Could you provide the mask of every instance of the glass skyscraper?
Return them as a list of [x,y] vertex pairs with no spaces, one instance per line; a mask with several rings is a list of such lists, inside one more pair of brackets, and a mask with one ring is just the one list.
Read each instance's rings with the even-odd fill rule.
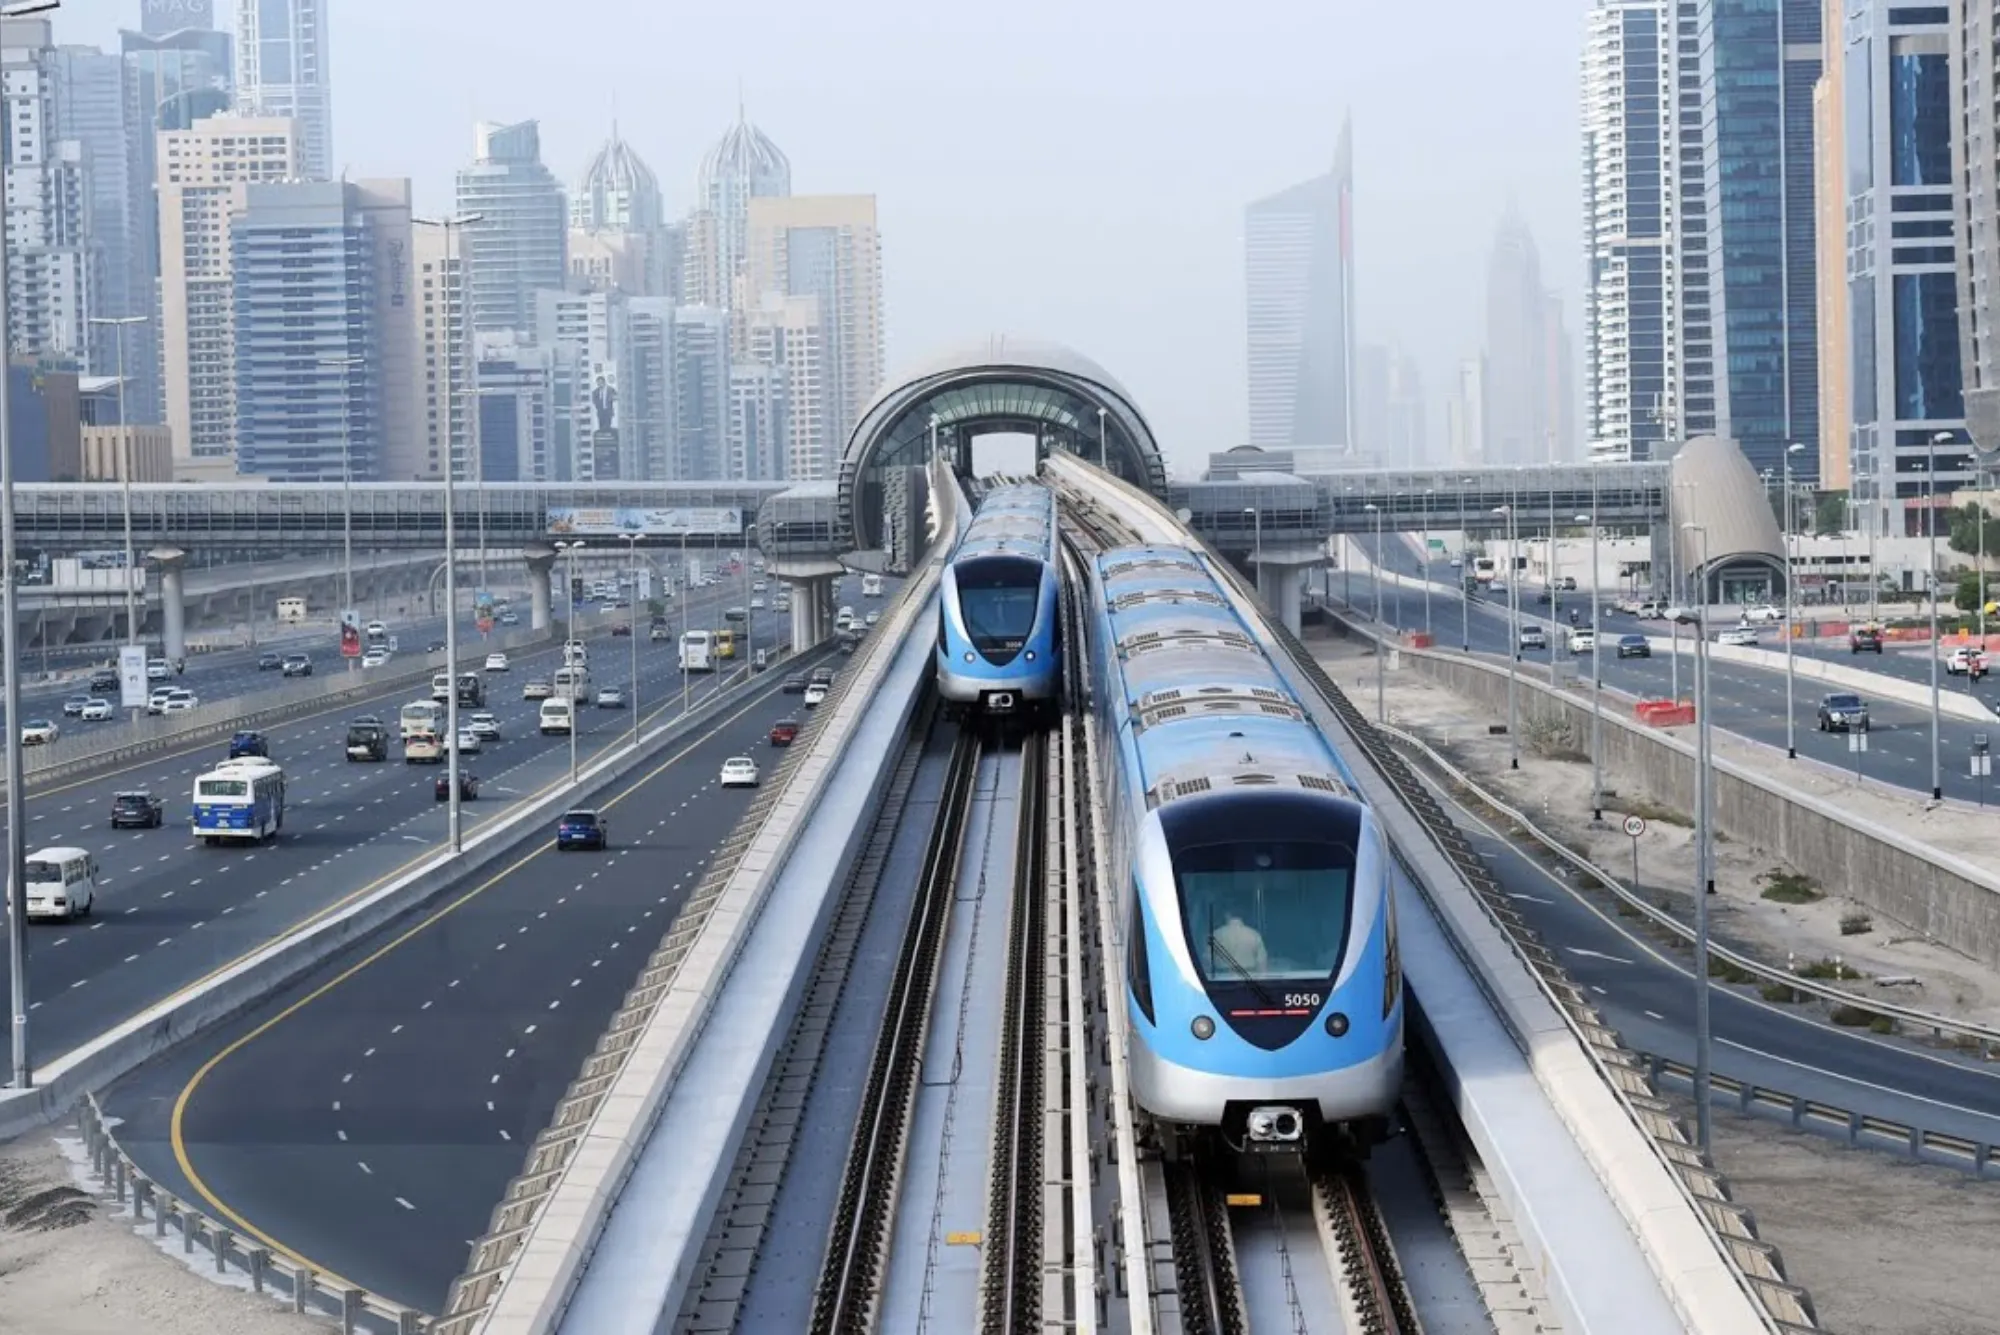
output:
[[1716,430],[1736,440],[1755,469],[1779,469],[1788,443],[1801,441],[1809,448],[1792,458],[1795,478],[1816,477],[1818,428],[1817,321],[1812,95],[1822,67],[1820,0],[1701,0],[1696,37],[1702,106],[1702,156],[1711,309],[1716,357]]
[[299,122],[303,156],[301,166],[307,177],[324,180],[331,176],[333,159],[326,19],[320,0],[239,0],[237,9],[238,111],[244,115],[292,117]]

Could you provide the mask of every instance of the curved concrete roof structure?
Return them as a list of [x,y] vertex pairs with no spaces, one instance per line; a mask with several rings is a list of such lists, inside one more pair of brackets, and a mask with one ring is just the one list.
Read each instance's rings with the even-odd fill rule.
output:
[[1681,525],[1692,522],[1705,529],[1706,569],[1711,575],[1729,566],[1765,566],[1781,581],[1786,574],[1783,540],[1763,481],[1733,440],[1710,435],[1690,438],[1670,462],[1670,502],[1676,557],[1684,579],[1704,569],[1704,531],[1690,531]]
[[1074,350],[1052,342],[1010,335],[992,335],[926,360],[889,379],[861,416],[847,443],[840,469],[840,521],[860,551],[881,546],[886,472],[921,464],[928,458],[932,417],[937,418],[939,450],[953,452],[961,471],[970,472],[972,438],[996,432],[1020,432],[1094,460],[1102,449],[1109,470],[1164,497],[1165,471],[1158,444],[1129,392],[1099,364]]

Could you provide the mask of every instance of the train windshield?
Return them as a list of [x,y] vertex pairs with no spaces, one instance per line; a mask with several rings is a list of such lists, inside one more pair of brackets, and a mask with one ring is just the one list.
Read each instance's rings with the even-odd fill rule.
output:
[[991,556],[966,559],[955,566],[961,616],[974,649],[996,664],[1008,663],[1025,643],[1034,628],[1039,605],[1043,571],[1042,563],[1023,556]]
[[1338,973],[1352,917],[1359,819],[1346,811],[1329,821],[1325,802],[1283,794],[1228,795],[1203,801],[1170,804],[1160,811],[1174,866],[1187,941],[1197,968],[1211,988],[1268,990],[1268,985],[1325,983]]

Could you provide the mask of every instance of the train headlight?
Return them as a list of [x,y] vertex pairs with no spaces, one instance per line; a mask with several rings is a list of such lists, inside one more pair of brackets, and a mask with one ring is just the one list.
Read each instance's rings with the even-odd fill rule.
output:
[[1211,1038],[1215,1032],[1215,1022],[1210,1016],[1202,1015],[1196,1017],[1191,1023],[1191,1031],[1196,1039],[1205,1041]]
[[1032,662],[1036,660],[1036,653],[1032,650],[1027,650],[1025,653],[1025,661]]
[[1328,1034],[1335,1038],[1342,1038],[1348,1032],[1350,1025],[1349,1019],[1344,1013],[1334,1012],[1327,1016],[1324,1026]]
[[966,663],[972,663],[975,659],[975,654],[971,650],[964,653],[963,658]]

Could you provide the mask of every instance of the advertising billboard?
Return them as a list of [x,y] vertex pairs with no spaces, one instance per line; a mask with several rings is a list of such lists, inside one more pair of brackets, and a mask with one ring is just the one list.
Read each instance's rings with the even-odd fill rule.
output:
[[362,623],[357,609],[346,609],[340,613],[340,652],[344,658],[359,658],[363,653]]
[[548,533],[557,536],[576,536],[635,534],[646,536],[674,537],[682,535],[739,536],[743,531],[744,512],[733,508],[605,507],[549,507],[548,512]]
[[146,705],[149,693],[148,680],[146,672],[148,653],[144,646],[126,645],[119,649],[119,671],[121,707],[128,709],[142,708]]
[[494,595],[488,590],[480,590],[475,593],[475,618],[477,628],[482,635],[489,633],[494,626]]

